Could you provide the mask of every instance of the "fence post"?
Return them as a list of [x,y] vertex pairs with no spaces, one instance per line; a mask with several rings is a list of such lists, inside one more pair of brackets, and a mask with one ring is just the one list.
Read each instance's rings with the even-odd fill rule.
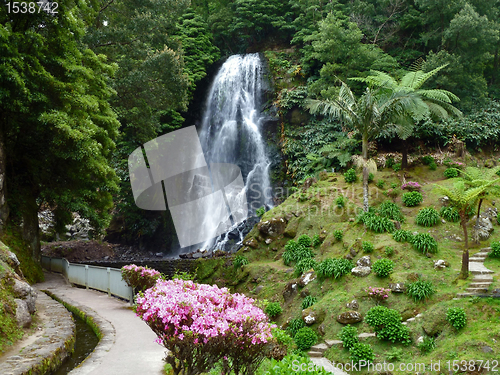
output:
[[86,289],[89,289],[89,269],[88,265],[85,265],[85,285]]
[[109,267],[107,269],[107,288],[108,296],[112,297],[111,296],[111,292],[110,279],[111,271]]

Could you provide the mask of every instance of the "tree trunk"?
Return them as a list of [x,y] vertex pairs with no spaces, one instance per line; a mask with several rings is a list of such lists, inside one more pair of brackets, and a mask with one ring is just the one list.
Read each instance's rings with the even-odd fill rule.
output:
[[468,234],[466,224],[467,226],[467,216],[465,212],[465,208],[461,214],[461,225],[464,233],[464,237],[465,245],[462,255],[462,264],[460,278],[465,279],[467,279],[469,275],[469,262],[468,239]]
[[6,184],[6,159],[4,143],[3,138],[3,133],[0,129],[0,233],[2,233],[6,222],[8,218],[9,214],[9,208],[7,203]]
[[41,261],[40,240],[40,236],[38,220],[38,206],[36,202],[35,194],[26,194],[23,201],[24,203],[22,208],[23,228],[22,234],[23,238],[28,244],[32,253],[32,257],[35,261],[39,262]]
[[368,195],[368,180],[369,174],[368,169],[366,164],[368,160],[368,135],[363,133],[362,138],[362,155],[364,163],[363,168],[363,208],[364,212],[368,212],[369,208]]
[[408,167],[408,144],[407,140],[402,140],[402,155],[401,168],[403,169],[407,169]]
[[479,225],[480,211],[483,200],[483,198],[480,198],[478,206],[478,210],[476,220],[476,228]]

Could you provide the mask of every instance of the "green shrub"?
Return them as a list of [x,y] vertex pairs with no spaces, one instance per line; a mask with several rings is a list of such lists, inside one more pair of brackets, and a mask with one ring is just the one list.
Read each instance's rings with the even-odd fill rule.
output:
[[400,229],[401,230],[396,230],[393,234],[393,239],[398,242],[408,242],[412,239],[413,235],[411,231]]
[[383,180],[378,180],[376,184],[377,187],[381,189],[383,189],[385,184],[385,181]]
[[305,272],[316,267],[317,263],[314,259],[310,258],[304,258],[297,262],[295,266],[295,272],[296,276],[300,276],[301,275]]
[[[489,257],[498,258],[500,258],[500,242],[498,241],[496,241],[491,243],[491,252],[489,253]],[[500,215],[499,216],[500,218]]]
[[449,323],[456,329],[459,330],[466,326],[467,319],[466,314],[464,309],[459,307],[452,307],[447,310],[446,318]]
[[383,217],[394,220],[403,221],[404,221],[404,218],[398,205],[390,201],[384,201],[379,207],[377,211],[380,216]]
[[387,246],[385,249],[385,254],[388,256],[392,256],[394,253],[394,248],[390,246]]
[[302,302],[301,306],[303,310],[304,309],[305,309],[312,306],[313,305],[317,302],[317,298],[309,295],[310,296],[306,296]]
[[414,248],[416,250],[424,254],[429,253],[437,253],[438,249],[438,245],[436,241],[430,234],[426,233],[419,233],[411,237],[410,241]]
[[358,218],[358,220],[365,224],[368,229],[373,231],[377,233],[381,233],[386,232],[392,233],[395,229],[394,223],[390,220],[384,217],[379,216],[372,212],[362,213]]
[[394,263],[393,261],[388,259],[383,258],[375,261],[372,266],[372,269],[375,274],[380,277],[386,277],[390,275],[393,271],[394,267]]
[[447,178],[454,178],[458,177],[459,173],[457,169],[455,168],[447,168],[444,172],[444,176]]
[[431,207],[420,209],[416,217],[416,223],[421,226],[430,227],[435,225],[438,224],[439,220],[440,220],[439,213],[435,209]]
[[423,341],[417,345],[418,348],[423,354],[432,352],[436,347],[435,340],[433,337],[425,337]]
[[368,183],[369,183],[373,182],[374,178],[374,174],[373,173],[369,173],[368,179]]
[[349,351],[350,351],[350,358],[353,363],[359,363],[360,361],[373,362],[375,357],[374,354],[373,350],[369,344],[359,343],[360,342],[353,344],[353,345]]
[[434,161],[429,164],[429,168],[431,171],[435,171],[437,169],[437,165]]
[[389,362],[397,362],[401,361],[402,358],[404,353],[403,350],[404,349],[393,347],[391,351],[388,352],[386,356],[386,360]]
[[397,163],[393,165],[392,168],[395,172],[397,172],[401,170],[402,165],[401,163]]
[[351,261],[343,258],[337,259],[328,258],[319,263],[314,270],[317,272],[318,278],[323,279],[330,277],[334,277],[336,279],[346,274],[350,273],[354,266]]
[[298,244],[303,246],[306,247],[310,247],[312,244],[312,240],[308,235],[304,234],[300,236],[297,241]]
[[237,269],[244,266],[245,265],[249,264],[249,262],[247,258],[245,256],[241,255],[236,255],[233,261],[233,265],[235,269]]
[[423,156],[421,160],[424,165],[429,165],[434,162],[435,162],[434,158],[432,156],[428,155],[424,156]]
[[413,207],[418,205],[423,201],[423,197],[421,193],[417,191],[412,191],[414,192],[407,192],[402,195],[402,200],[404,205],[408,207]]
[[288,324],[286,330],[290,335],[293,338],[298,331],[302,328],[305,327],[305,323],[302,318],[294,318],[296,319],[292,319]]
[[397,189],[398,188],[398,184],[396,183],[391,183],[391,188],[393,189]]
[[343,347],[348,350],[350,350],[354,344],[359,342],[357,328],[352,326],[349,324],[341,328],[339,335],[338,333],[338,337],[343,343]]
[[319,235],[317,234],[315,234],[312,238],[312,246],[315,247],[319,246],[322,242],[322,241]]
[[401,323],[402,319],[400,313],[396,310],[390,309],[384,306],[375,306],[368,311],[364,320],[369,326],[373,327],[379,339],[394,342],[401,342],[402,344],[407,345],[411,343],[410,332],[408,328]]
[[391,168],[394,164],[395,163],[394,158],[390,157],[386,159],[385,167],[387,168]]
[[349,183],[353,183],[357,181],[357,177],[356,172],[355,170],[351,168],[344,173],[344,176],[345,182]]
[[335,202],[338,208],[343,208],[345,205],[347,199],[343,196],[340,196],[336,198]]
[[297,375],[332,375],[324,369],[312,363],[310,359],[306,356],[300,355],[297,353],[293,353],[286,356],[281,360],[273,359],[270,360],[269,369],[263,374],[259,371],[258,373],[264,375],[288,375],[292,374]]
[[316,334],[312,329],[308,327],[304,327],[304,328],[299,329],[294,338],[296,344],[299,349],[304,350],[304,351],[309,349],[317,342],[318,338]]
[[282,313],[282,308],[278,302],[269,302],[265,308],[264,312],[271,318],[272,318]]
[[297,262],[301,260],[306,258],[310,258],[314,257],[314,253],[310,247],[305,247],[297,242],[293,240],[289,240],[285,246],[285,251],[282,256],[285,264],[288,265],[292,262]]
[[450,206],[446,207],[442,207],[439,212],[440,216],[444,219],[449,222],[456,222],[460,221],[460,216],[458,211],[455,207],[451,207]]
[[264,215],[265,211],[265,206],[263,206],[257,209],[256,210],[256,214],[258,217],[262,217]]
[[367,241],[363,241],[362,244],[362,248],[363,252],[368,253],[369,253],[373,252],[374,248],[374,246],[371,242]]
[[436,291],[431,281],[421,280],[416,281],[408,284],[407,287],[407,294],[415,300],[416,302],[424,300],[428,298],[436,292]]
[[335,239],[337,240],[335,241],[341,241],[343,238],[343,231],[341,230],[334,230],[333,234]]

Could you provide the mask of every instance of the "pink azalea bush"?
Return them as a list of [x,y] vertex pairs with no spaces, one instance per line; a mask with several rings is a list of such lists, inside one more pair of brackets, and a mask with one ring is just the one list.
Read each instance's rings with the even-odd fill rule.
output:
[[271,331],[275,326],[270,324],[266,315],[262,310],[254,305],[254,300],[240,294],[232,294],[225,288],[195,283],[189,280],[173,279],[175,280],[158,280],[155,286],[147,290],[136,299],[136,313],[157,334],[157,342],[166,347],[170,352],[166,360],[172,367],[174,374],[197,374],[209,371],[217,362],[222,361],[224,373],[229,374],[231,370],[236,374],[250,374],[256,370],[268,352],[273,341]]
[[380,288],[370,287],[366,289],[366,291],[370,297],[376,300],[378,302],[376,303],[381,302],[388,298],[391,291],[390,289]]
[[161,278],[161,274],[159,271],[146,267],[138,266],[134,264],[129,265],[121,267],[122,278],[128,285],[135,289],[139,291],[145,290],[154,286],[157,280]]
[[421,185],[417,182],[412,181],[408,181],[401,186],[401,189],[405,190],[414,191],[421,191]]

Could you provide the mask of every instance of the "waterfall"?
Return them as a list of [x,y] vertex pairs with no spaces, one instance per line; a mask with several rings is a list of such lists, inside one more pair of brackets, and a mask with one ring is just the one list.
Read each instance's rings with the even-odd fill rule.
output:
[[[264,79],[264,67],[258,54],[232,56],[223,64],[215,78],[208,95],[199,135],[201,144],[208,163],[228,163],[237,165],[241,170],[244,182],[244,189],[248,205],[248,213],[253,214],[256,209],[264,205],[272,206],[269,172],[270,163],[261,131],[265,117],[261,110]],[[202,249],[221,248],[229,238],[228,232],[214,240],[210,240],[203,244]],[[206,221],[210,222],[211,212],[206,212]],[[244,233],[238,231],[239,240],[243,240]],[[229,232],[234,235],[236,224]]]

